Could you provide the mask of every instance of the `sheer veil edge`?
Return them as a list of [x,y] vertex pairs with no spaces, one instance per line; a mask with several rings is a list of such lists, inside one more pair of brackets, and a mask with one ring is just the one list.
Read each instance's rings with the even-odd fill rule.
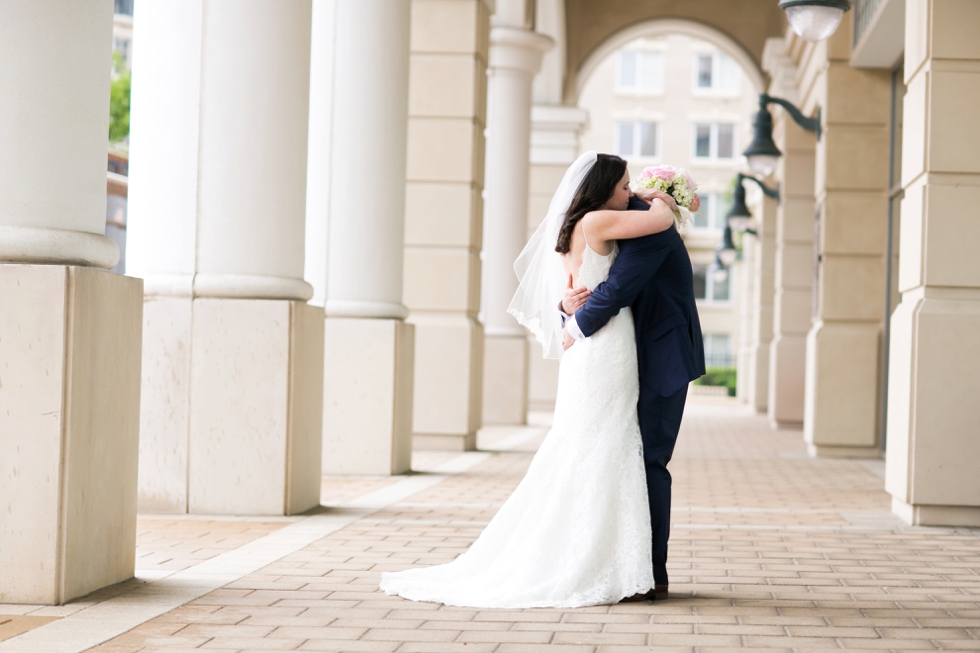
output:
[[558,234],[568,209],[582,182],[597,161],[597,153],[593,150],[581,155],[566,171],[551,201],[547,214],[515,262],[514,268],[519,280],[518,289],[508,308],[508,313],[533,334],[542,347],[545,358],[560,358],[562,354],[561,332],[563,327],[558,305],[565,293],[565,273],[561,255],[555,250]]

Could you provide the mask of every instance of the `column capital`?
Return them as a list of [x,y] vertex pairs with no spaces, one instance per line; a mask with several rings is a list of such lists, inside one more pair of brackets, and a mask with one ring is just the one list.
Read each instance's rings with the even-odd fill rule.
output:
[[491,73],[496,70],[506,69],[532,76],[536,74],[540,68],[543,54],[554,46],[554,41],[550,37],[528,30],[509,27],[498,26],[491,29],[490,38],[491,44],[489,58],[489,68]]
[[798,71],[797,67],[787,50],[786,40],[781,37],[774,37],[766,40],[762,56],[762,69],[770,75],[771,81],[768,90],[769,94],[784,98],[794,103],[798,102],[798,91],[796,82]]

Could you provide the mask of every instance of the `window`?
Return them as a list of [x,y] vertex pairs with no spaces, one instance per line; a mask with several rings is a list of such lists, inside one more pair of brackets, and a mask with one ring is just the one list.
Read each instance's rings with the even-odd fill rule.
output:
[[664,89],[664,57],[662,52],[656,51],[632,50],[623,50],[618,53],[617,91],[621,93],[654,94],[662,94]]
[[698,193],[701,200],[701,206],[698,212],[693,215],[693,227],[699,229],[707,229],[720,231],[724,229],[726,221],[727,214],[731,207],[731,202],[724,194],[718,193]]
[[656,158],[659,154],[659,123],[644,121],[616,121],[616,151],[618,155],[627,158]]
[[735,125],[723,123],[696,123],[694,127],[694,157],[700,159],[733,160],[736,152],[736,142]]
[[705,300],[707,296],[707,288],[708,270],[706,265],[693,265],[694,296],[697,299]]
[[713,367],[732,368],[733,364],[730,346],[730,336],[727,334],[704,334],[703,338],[706,367]]
[[713,273],[713,268],[705,265],[693,265],[693,281],[695,298],[704,302],[730,302],[731,268],[723,280],[718,281]]
[[693,91],[697,94],[708,94],[715,95],[736,96],[740,93],[741,75],[741,68],[735,61],[726,55],[719,53],[700,53],[695,55],[693,66],[694,75],[693,84]]

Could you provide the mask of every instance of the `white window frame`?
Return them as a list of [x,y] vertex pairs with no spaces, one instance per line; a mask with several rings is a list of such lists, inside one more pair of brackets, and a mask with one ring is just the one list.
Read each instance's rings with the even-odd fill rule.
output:
[[[693,95],[716,97],[738,97],[741,93],[742,79],[743,75],[740,65],[732,58],[721,52],[694,52],[692,56],[692,66],[691,89]],[[712,57],[712,85],[708,87],[702,87],[698,85],[699,77],[699,61],[702,56]],[[727,81],[726,68],[728,74],[737,73],[738,77],[733,84],[726,86],[723,82]]]
[[[625,48],[618,51],[616,56],[615,89],[616,93],[620,95],[649,96],[662,96],[665,91],[666,59],[664,51],[641,48]],[[645,87],[640,84],[643,77],[644,59],[647,55],[653,55],[658,59],[659,75],[658,79],[659,83],[656,87]],[[637,59],[633,85],[622,85],[622,55],[627,52],[636,55]]]
[[715,192],[700,192],[698,193],[702,200],[702,207],[706,204],[704,199],[708,199],[707,204],[709,211],[707,218],[709,226],[697,226],[692,222],[691,228],[702,233],[718,233],[722,232],[724,228],[725,216],[721,214],[721,201],[725,193]]
[[715,281],[713,277],[713,265],[700,264],[701,267],[705,267],[705,298],[696,298],[696,302],[702,304],[708,304],[716,306],[727,306],[732,303],[734,286],[733,279],[733,267],[730,266],[728,270],[728,299],[720,300],[713,299],[714,293]]
[[[714,346],[715,338],[726,338],[727,340],[728,346],[724,355],[728,359],[734,363],[734,354],[732,350],[732,347],[734,339],[731,333],[705,333],[703,336],[705,347],[705,358],[709,359],[720,354],[714,350]],[[711,352],[708,351],[708,342],[711,342]]]
[[[638,119],[614,119],[615,129],[615,152],[624,158],[630,160],[655,161],[660,159],[662,148],[662,139],[661,122],[656,120]],[[656,132],[656,152],[652,155],[645,155],[641,154],[642,136],[642,124],[651,124]],[[620,139],[620,123],[633,123],[633,142],[629,153],[624,153]]]
[[734,266],[729,266],[727,271],[728,273],[727,279],[728,287],[728,298],[723,300],[717,300],[713,298],[715,282],[712,267],[711,265],[708,268],[706,283],[706,296],[703,302],[714,305],[728,305],[732,303],[733,288],[734,286],[733,282]]
[[[696,121],[691,125],[691,141],[692,145],[691,156],[695,161],[704,162],[735,163],[739,159],[738,150],[738,125],[727,122],[718,122]],[[718,129],[720,125],[732,126],[733,139],[732,157],[728,158],[719,158],[717,154],[718,150]],[[697,136],[698,126],[707,125],[710,127],[709,138],[709,154],[707,157],[698,155],[697,150]]]

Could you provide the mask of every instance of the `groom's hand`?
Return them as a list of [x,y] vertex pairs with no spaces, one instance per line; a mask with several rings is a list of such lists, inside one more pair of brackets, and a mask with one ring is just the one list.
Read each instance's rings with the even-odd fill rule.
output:
[[592,293],[587,287],[583,286],[577,289],[573,287],[573,277],[569,274],[567,288],[561,304],[562,311],[567,315],[573,315],[587,300]]
[[567,350],[575,343],[575,339],[566,331],[568,330],[563,330],[563,350]]

